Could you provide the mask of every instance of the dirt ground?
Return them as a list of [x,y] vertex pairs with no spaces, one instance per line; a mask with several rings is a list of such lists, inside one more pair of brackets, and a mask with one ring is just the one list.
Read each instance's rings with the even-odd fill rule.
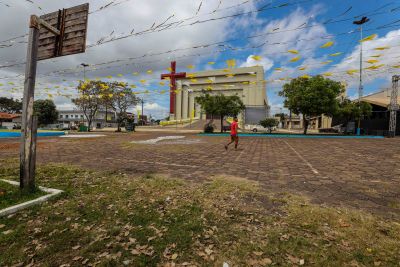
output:
[[[338,206],[364,210],[387,218],[400,219],[400,138],[392,139],[306,139],[251,137],[242,137],[237,152],[231,147],[227,152],[222,145],[228,141],[227,137],[208,137],[191,134],[152,132],[139,132],[131,134],[106,133],[107,137],[91,138],[39,138],[37,157],[39,164],[54,163],[65,163],[91,169],[141,175],[149,173],[154,173],[201,182],[213,176],[225,174],[258,181],[267,192],[288,192],[307,196],[312,202],[332,206]],[[0,158],[18,158],[19,146],[18,139],[0,139]],[[184,135],[185,139],[173,140],[164,140],[154,144],[136,144],[131,142],[172,135]]]

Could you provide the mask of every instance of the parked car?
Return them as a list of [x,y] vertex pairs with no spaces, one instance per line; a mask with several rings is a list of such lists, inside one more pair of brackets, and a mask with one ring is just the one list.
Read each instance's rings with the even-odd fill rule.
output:
[[[245,130],[246,130],[254,132],[269,132],[269,129],[268,128],[264,128],[264,127],[258,124],[254,125],[245,125]],[[272,130],[275,130],[276,128],[277,127],[273,127]]]

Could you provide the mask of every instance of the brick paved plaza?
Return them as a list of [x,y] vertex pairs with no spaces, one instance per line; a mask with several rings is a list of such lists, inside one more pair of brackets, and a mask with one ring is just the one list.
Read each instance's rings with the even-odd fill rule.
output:
[[[209,137],[186,134],[137,132],[133,134],[123,134],[107,133],[105,137],[93,138],[40,138],[37,158],[39,164],[56,163],[70,164],[95,170],[101,170],[138,175],[149,173],[155,173],[197,181],[203,181],[211,176],[224,175],[236,176],[258,181],[269,192],[287,192],[305,195],[315,203],[360,209],[389,218],[400,218],[400,139],[308,139],[243,137],[240,141],[240,147],[237,152],[231,148],[227,153],[222,145],[227,141],[227,137]],[[17,139],[0,139],[0,158],[18,158],[18,145]],[[186,139],[174,140],[165,140],[154,145],[144,144],[132,144],[131,141],[146,140],[167,135],[185,135]],[[180,144],[189,140],[188,144]]]

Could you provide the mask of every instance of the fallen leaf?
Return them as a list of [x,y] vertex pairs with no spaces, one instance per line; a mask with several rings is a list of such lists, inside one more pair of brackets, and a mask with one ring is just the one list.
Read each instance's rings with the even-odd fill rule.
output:
[[207,248],[206,247],[205,251],[207,255],[211,255],[213,252],[211,249]]
[[12,233],[14,231],[12,230],[8,230],[1,233],[5,234],[3,235],[7,235]]
[[175,260],[178,256],[178,254],[176,253],[172,255],[171,258],[173,260]]
[[258,251],[254,251],[253,254],[257,256],[261,256],[263,253],[264,252]]
[[272,260],[269,258],[264,258],[258,262],[262,265],[268,265],[272,264]]
[[77,245],[71,248],[74,250],[76,250],[80,248],[82,246],[79,245]]

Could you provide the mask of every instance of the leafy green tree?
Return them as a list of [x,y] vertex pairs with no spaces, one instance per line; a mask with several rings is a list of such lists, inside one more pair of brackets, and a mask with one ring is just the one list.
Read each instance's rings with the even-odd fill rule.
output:
[[278,120],[274,118],[265,118],[265,119],[260,121],[259,124],[265,128],[268,128],[270,134],[272,132],[272,128],[277,126],[278,124]]
[[307,134],[307,130],[310,118],[324,114],[328,116],[332,116],[337,113],[339,106],[339,97],[344,91],[344,87],[341,83],[325,78],[320,75],[309,78],[299,77],[284,85],[282,91],[278,94],[285,98],[284,105],[295,114],[303,114],[304,128],[304,134]]
[[11,113],[11,114],[20,113],[22,112],[22,103],[20,100],[11,98],[4,97],[0,97],[0,112]]
[[56,106],[52,100],[46,99],[48,100],[38,100],[34,101],[34,105],[33,106],[34,110],[34,114],[38,117],[38,124],[41,126],[54,123],[57,121],[58,117],[58,111],[56,110]]
[[107,97],[103,92],[108,89],[108,85],[104,82],[100,81],[95,81],[91,80],[89,81],[80,81],[77,89],[79,94],[78,98],[72,99],[72,102],[81,110],[82,110],[85,116],[88,123],[88,131],[92,130],[91,129],[92,123],[96,115],[98,110],[104,105],[104,97]]
[[336,114],[338,117],[344,119],[346,122],[346,124],[350,121],[354,120],[355,121],[361,118],[365,117],[369,117],[372,113],[372,107],[369,103],[365,102],[351,101],[350,99],[346,98],[344,100],[340,102],[338,111]]
[[235,95],[231,96],[226,96],[222,94],[212,95],[208,93],[202,93],[204,94],[196,98],[197,103],[199,103],[203,110],[208,114],[212,115],[212,116],[216,115],[220,116],[221,132],[223,132],[223,121],[226,116],[237,116],[241,111],[245,109],[245,107],[242,101],[239,96]]
[[113,82],[108,84],[108,90],[106,90],[108,96],[105,100],[105,105],[109,106],[116,112],[117,118],[118,129],[117,130],[119,133],[121,130],[121,126],[127,118],[127,113],[128,109],[138,104],[139,102],[139,98],[137,98],[127,84],[122,82]]

